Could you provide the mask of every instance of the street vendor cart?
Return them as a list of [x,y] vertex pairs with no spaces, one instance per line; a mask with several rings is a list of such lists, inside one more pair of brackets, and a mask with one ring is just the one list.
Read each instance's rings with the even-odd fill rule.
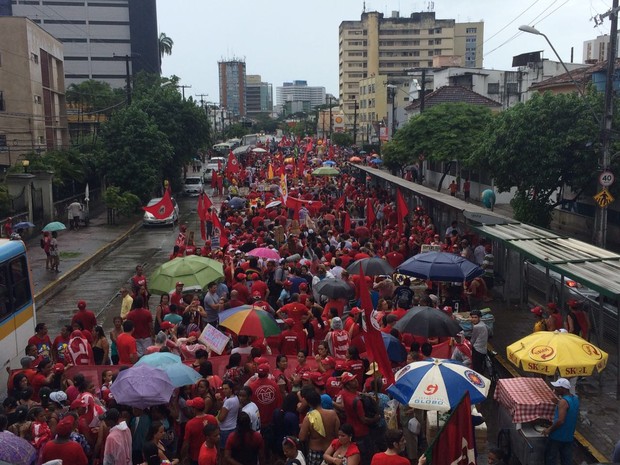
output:
[[538,465],[544,463],[544,454],[546,439],[542,432],[553,418],[557,398],[542,378],[527,378],[522,377],[498,380],[494,396],[499,405],[498,412],[498,447],[502,448],[507,455],[516,458],[523,465]]

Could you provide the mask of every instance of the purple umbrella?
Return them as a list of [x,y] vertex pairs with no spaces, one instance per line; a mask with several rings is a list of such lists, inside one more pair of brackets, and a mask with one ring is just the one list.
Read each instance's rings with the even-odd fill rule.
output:
[[135,407],[142,408],[169,403],[174,390],[174,386],[166,372],[161,369],[145,364],[140,365],[136,365],[128,369],[120,371],[117,378],[112,384],[110,389],[117,403],[124,405]]
[[31,465],[35,463],[37,458],[37,453],[35,448],[27,441],[7,431],[2,431],[0,434],[0,461],[6,462],[15,465]]

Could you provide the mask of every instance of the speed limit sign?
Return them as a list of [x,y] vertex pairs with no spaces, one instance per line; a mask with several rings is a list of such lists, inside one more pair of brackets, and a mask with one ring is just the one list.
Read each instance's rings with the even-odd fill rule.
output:
[[612,185],[614,183],[615,179],[615,178],[614,174],[610,171],[603,171],[599,176],[599,181],[600,185],[604,187],[608,187]]

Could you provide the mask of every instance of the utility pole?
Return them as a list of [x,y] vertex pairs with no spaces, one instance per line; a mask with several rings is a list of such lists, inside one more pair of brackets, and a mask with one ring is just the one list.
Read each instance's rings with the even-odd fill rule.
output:
[[185,101],[185,88],[191,89],[191,86],[185,85],[178,85],[175,87],[183,89],[182,90],[183,101],[184,99]]
[[354,106],[354,117],[353,136],[353,143],[354,147],[356,145],[357,127],[357,116],[358,104],[356,99]]
[[201,107],[206,110],[205,111],[208,118],[209,113],[208,111],[208,107],[209,106],[205,107],[204,102],[204,97],[206,97],[209,95],[207,94],[198,94],[195,96],[200,97],[200,99]]
[[329,125],[329,137],[330,143],[331,145],[332,134],[332,130],[333,126],[332,121],[332,98],[330,95],[329,100],[329,120],[330,118]]
[[421,80],[420,103],[420,113],[424,112],[425,107],[425,103],[426,83],[426,69],[422,69],[421,72]]
[[126,94],[127,106],[131,105],[132,100],[131,87],[131,78],[129,62],[131,61],[131,57],[128,55],[126,55],[122,58],[125,60],[126,68]]
[[[609,13],[611,19],[610,36],[607,65],[604,106],[604,113],[603,126],[601,131],[602,153],[602,172],[609,170],[611,158],[611,137],[613,118],[613,100],[614,92],[613,88],[614,80],[614,70],[617,51],[618,13],[619,0],[613,0],[612,8]],[[606,248],[607,230],[607,206],[603,206],[596,209],[595,226],[595,244],[602,248]],[[617,390],[620,392],[620,383]]]

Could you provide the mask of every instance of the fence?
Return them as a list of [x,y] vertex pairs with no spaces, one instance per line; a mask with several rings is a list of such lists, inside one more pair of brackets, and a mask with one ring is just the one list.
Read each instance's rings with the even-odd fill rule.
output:
[[[67,222],[68,216],[68,206],[72,203],[76,201],[84,204],[84,192],[61,200],[54,203],[53,219],[64,223]],[[89,191],[89,201],[88,203],[89,211],[93,211],[93,209],[97,209],[103,202],[101,189],[93,189]]]

